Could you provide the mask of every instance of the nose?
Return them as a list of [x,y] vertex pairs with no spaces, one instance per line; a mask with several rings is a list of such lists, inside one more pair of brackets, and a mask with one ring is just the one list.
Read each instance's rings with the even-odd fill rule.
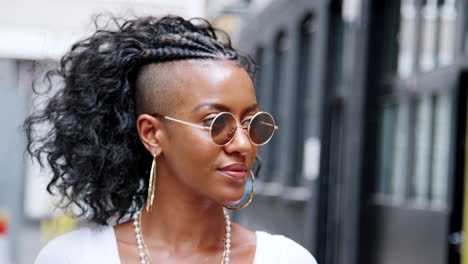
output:
[[250,140],[246,130],[242,127],[238,126],[234,136],[231,142],[225,146],[225,148],[228,153],[232,153],[237,152],[244,156],[250,153],[252,150],[254,146]]

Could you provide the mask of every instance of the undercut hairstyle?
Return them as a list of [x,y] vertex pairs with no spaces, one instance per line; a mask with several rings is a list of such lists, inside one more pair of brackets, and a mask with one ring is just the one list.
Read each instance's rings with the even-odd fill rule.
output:
[[[231,42],[227,34],[213,27],[208,21],[201,19],[186,20],[176,16],[153,17],[149,16],[125,21],[115,18],[110,19],[114,28],[97,28],[93,35],[74,44],[68,52],[62,57],[58,68],[49,72],[46,76],[49,81],[49,92],[52,87],[51,77],[61,79],[59,90],[46,103],[44,107],[31,114],[24,122],[24,128],[27,139],[27,151],[41,166],[51,168],[52,177],[47,187],[48,193],[61,195],[62,201],[61,206],[77,205],[77,215],[95,223],[103,225],[126,220],[143,207],[147,194],[149,171],[152,158],[139,139],[136,127],[136,119],[143,110],[145,92],[137,90],[148,87],[137,87],[137,79],[146,65],[156,65],[172,61],[189,60],[227,60],[235,62],[247,72],[253,80],[255,65],[251,58],[240,53],[231,46]],[[51,128],[47,133],[38,133],[43,126]],[[148,79],[156,85],[159,80],[155,77]],[[156,102],[162,103],[163,99],[156,98]]]
[[181,80],[185,73],[186,69],[181,61],[175,61],[173,62],[168,62],[146,65],[141,68],[135,82],[136,113],[138,115],[146,113],[157,113],[165,115],[173,115],[176,107],[184,101],[184,97],[180,94],[179,90],[184,84]]

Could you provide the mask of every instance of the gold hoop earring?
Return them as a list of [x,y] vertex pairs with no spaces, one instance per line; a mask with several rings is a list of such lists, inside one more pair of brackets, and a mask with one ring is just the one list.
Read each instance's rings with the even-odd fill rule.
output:
[[148,187],[148,191],[146,208],[147,212],[150,212],[152,208],[154,198],[154,194],[156,182],[156,154],[155,156],[154,154],[150,172],[150,177]]
[[246,202],[237,207],[234,206],[224,205],[225,208],[231,210],[239,210],[244,208],[248,206],[251,202],[255,193],[255,176],[251,170],[250,171],[250,177],[252,181],[251,184],[251,192],[250,190],[249,196]]

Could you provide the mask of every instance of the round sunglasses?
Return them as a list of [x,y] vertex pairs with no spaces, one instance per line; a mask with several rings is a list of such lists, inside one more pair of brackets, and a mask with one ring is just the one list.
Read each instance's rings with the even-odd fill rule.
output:
[[240,128],[247,132],[250,140],[254,145],[258,146],[266,144],[272,137],[274,133],[278,128],[275,124],[274,118],[267,112],[258,112],[251,118],[246,126],[238,126],[237,120],[233,114],[228,112],[219,112],[211,121],[210,126],[204,126],[180,120],[170,117],[158,114],[152,114],[152,116],[164,118],[173,121],[183,124],[188,125],[209,131],[211,137],[215,144],[222,146],[229,144],[234,138],[236,131]]

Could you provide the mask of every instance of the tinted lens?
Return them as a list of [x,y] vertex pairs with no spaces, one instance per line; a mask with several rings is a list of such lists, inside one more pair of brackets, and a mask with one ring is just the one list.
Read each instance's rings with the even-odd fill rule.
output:
[[216,117],[213,121],[211,128],[211,136],[215,143],[219,145],[224,145],[228,143],[234,136],[237,130],[237,126],[235,118],[231,114],[227,113],[222,113]]
[[265,113],[261,113],[257,115],[252,119],[250,124],[249,135],[252,141],[256,144],[261,145],[266,143],[272,136],[274,131],[275,123],[273,119],[269,114]]

